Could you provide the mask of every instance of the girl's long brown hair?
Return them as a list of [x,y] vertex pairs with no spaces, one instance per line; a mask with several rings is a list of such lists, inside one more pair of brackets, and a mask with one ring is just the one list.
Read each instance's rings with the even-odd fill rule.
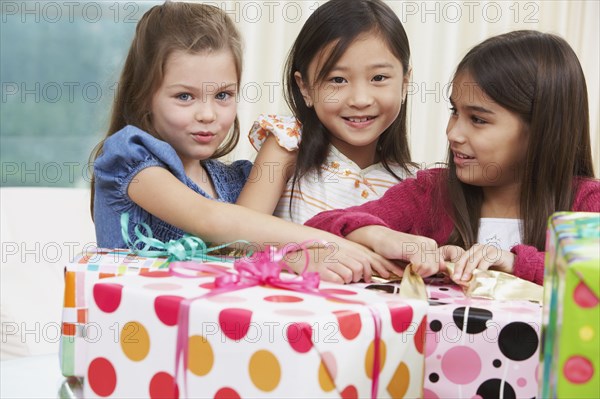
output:
[[[520,201],[520,217],[522,221],[522,243],[534,246],[540,251],[544,249],[547,219],[553,212],[570,210],[577,190],[575,177],[594,177],[589,131],[589,117],[586,81],[578,58],[566,41],[556,35],[524,30],[512,32],[490,38],[470,50],[457,67],[455,77],[467,72],[479,87],[496,103],[519,116],[525,124],[528,144],[524,163],[515,170],[501,173],[511,173],[521,182]],[[483,196],[481,187],[464,184],[458,179],[452,153],[449,149],[448,158],[447,194],[451,204],[450,214],[454,221],[455,228],[448,242],[468,248],[477,242],[478,230]]]
[[[241,80],[242,66],[242,43],[240,34],[227,14],[217,7],[205,4],[176,2],[167,2],[152,8],[143,15],[139,22],[123,68],[114,102],[109,126],[106,136],[93,150],[90,156],[90,165],[102,154],[104,142],[108,137],[130,124],[158,138],[153,126],[150,109],[153,96],[163,81],[167,59],[175,51],[183,51],[195,54],[207,51],[218,51],[226,48],[231,51],[236,67],[238,87]],[[218,158],[227,154],[234,149],[239,139],[239,122],[236,116],[232,132],[211,158]],[[95,180],[92,173],[90,209],[93,217]]]

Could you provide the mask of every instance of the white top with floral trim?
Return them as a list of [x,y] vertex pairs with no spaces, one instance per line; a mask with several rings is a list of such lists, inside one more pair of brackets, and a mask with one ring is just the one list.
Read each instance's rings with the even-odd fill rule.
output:
[[[329,152],[324,164],[320,168],[320,176],[315,169],[304,176],[294,187],[292,205],[290,211],[290,199],[292,195],[292,186],[293,178],[289,180],[275,210],[274,215],[290,221],[302,224],[318,213],[326,210],[339,209],[358,205],[380,198],[391,187],[400,181],[394,176],[380,163],[375,164],[363,169],[343,154],[335,146],[330,145]],[[254,124],[249,134],[249,140],[258,151],[268,134],[273,134],[280,146],[290,151],[296,150],[301,140],[301,126],[292,116],[268,115],[261,115]],[[411,177],[401,166],[391,163],[390,167],[394,173],[402,179]],[[417,172],[415,167],[413,173]]]
[[[311,171],[300,180],[300,185],[296,184],[294,188],[292,205],[290,213],[290,199],[292,195],[292,178],[287,183],[286,188],[278,204],[274,213],[278,217],[298,223],[303,223],[320,212],[328,210],[345,208],[362,204],[372,200],[379,199],[390,188],[399,182],[382,164],[378,163],[362,169],[333,146],[331,146],[325,162],[321,167],[321,175],[319,176],[316,170]],[[394,173],[403,179],[409,177],[404,169],[394,163],[390,165]]]

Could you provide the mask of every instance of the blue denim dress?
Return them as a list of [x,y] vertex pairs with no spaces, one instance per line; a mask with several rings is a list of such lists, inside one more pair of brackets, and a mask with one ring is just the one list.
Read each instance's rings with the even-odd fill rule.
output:
[[[137,128],[129,125],[107,138],[104,144],[103,151],[94,164],[95,187],[94,210],[94,217],[97,245],[106,248],[126,248],[121,235],[120,217],[124,213],[129,212],[129,234],[134,242],[134,226],[142,222],[149,225],[155,238],[163,242],[180,238],[185,232],[147,212],[132,201],[127,192],[129,184],[140,171],[146,168],[156,166],[166,168],[178,179],[199,194],[207,198],[214,199],[206,193],[186,175],[182,164],[174,149],[168,144]],[[252,165],[251,161],[235,161],[230,166],[216,160],[201,161],[211,178],[218,196],[217,201],[235,203],[249,175]]]

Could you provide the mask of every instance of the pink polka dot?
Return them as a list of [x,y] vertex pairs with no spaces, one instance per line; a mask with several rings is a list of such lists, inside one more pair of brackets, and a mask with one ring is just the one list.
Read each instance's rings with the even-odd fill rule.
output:
[[470,383],[475,380],[481,371],[481,360],[477,352],[469,347],[463,346],[455,346],[448,350],[444,355],[441,362],[442,373],[453,383],[462,385]]
[[171,275],[172,274],[168,271],[149,271],[145,272],[142,272],[138,275],[142,276],[154,278],[159,278],[170,277]]
[[563,370],[564,375],[566,379],[573,383],[578,384],[585,383],[591,379],[594,374],[594,367],[590,360],[583,356],[575,355],[577,356],[572,356],[565,362]]
[[312,329],[310,325],[306,323],[293,323],[288,326],[286,333],[287,339],[291,347],[296,351],[300,353],[305,353],[309,351],[313,346],[312,339]]
[[235,296],[223,295],[217,295],[206,299],[210,301],[217,303],[236,303],[245,302],[248,300],[245,298]]
[[199,287],[204,288],[210,290],[214,289],[215,287],[214,282],[207,282],[209,283],[204,283],[199,285]]
[[182,288],[182,286],[177,284],[165,283],[150,283],[152,284],[148,284],[144,285],[144,288],[153,290],[164,291],[169,291],[176,290]]
[[272,295],[274,296],[269,296],[264,298],[265,301],[272,302],[291,303],[298,302],[302,302],[303,300],[304,299],[295,296],[281,295]]
[[320,292],[332,295],[356,295],[357,293],[353,291],[341,289],[319,289]]
[[116,386],[117,379],[115,370],[110,361],[105,358],[100,357],[95,359],[89,364],[87,377],[89,385],[93,392],[99,396],[109,396],[113,393]]
[[425,341],[425,357],[428,357],[432,355],[435,351],[437,347],[438,341],[440,338],[435,335],[438,334],[428,329],[427,331],[427,335]]
[[436,393],[428,389],[423,389],[423,399],[439,399],[439,398]]
[[172,376],[165,372],[159,372],[153,376],[150,382],[149,391],[150,398],[154,399],[157,398],[178,398],[179,396],[178,386],[174,384],[174,380]]
[[419,326],[414,336],[414,338],[415,346],[418,352],[422,354],[424,349],[425,341],[426,336],[425,335],[427,328],[426,317],[423,317]]
[[94,285],[93,292],[93,296],[95,301],[97,305],[103,312],[109,313],[113,312],[119,307],[121,300],[123,286],[119,284],[109,283],[103,283]]
[[359,334],[361,330],[362,326],[361,318],[359,314],[355,312],[343,310],[341,311],[335,311],[333,312],[337,318],[341,333],[343,337],[349,340],[356,338]]
[[162,295],[155,298],[154,303],[154,309],[157,316],[161,322],[168,326],[173,326],[177,324],[179,312],[180,304],[184,299],[183,297],[177,296]]
[[401,333],[407,330],[409,326],[411,326],[413,315],[413,310],[410,305],[404,304],[403,306],[395,307],[390,307],[391,319],[392,326],[395,332]]
[[286,316],[303,317],[310,317],[315,315],[315,313],[313,312],[301,309],[278,309],[274,311],[274,313]]
[[352,385],[350,385],[345,388],[344,388],[340,394],[341,398],[344,399],[358,399],[358,393],[357,388]]
[[241,399],[241,396],[234,390],[233,389],[228,387],[226,387],[219,389],[215,394],[214,399]]
[[524,378],[519,378],[517,381],[517,385],[520,387],[525,387],[527,384],[527,380]]
[[221,311],[219,315],[219,325],[224,334],[229,338],[233,340],[240,340],[246,336],[251,322],[252,312],[249,310],[238,308],[229,308]]
[[592,290],[590,290],[588,286],[580,281],[574,290],[573,295],[574,300],[577,305],[583,308],[592,308],[598,305],[599,301],[598,299]]

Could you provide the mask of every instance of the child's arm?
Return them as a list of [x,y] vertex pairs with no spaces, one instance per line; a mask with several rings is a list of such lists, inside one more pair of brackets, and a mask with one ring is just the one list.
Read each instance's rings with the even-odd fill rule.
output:
[[297,151],[289,151],[280,146],[273,135],[268,135],[259,151],[251,172],[249,177],[236,203],[259,212],[269,214],[273,213],[289,179],[293,173],[297,155]]
[[386,270],[397,271],[397,266],[359,245],[319,230],[295,224],[239,206],[207,199],[196,193],[181,182],[166,169],[159,167],[149,167],[139,172],[128,186],[128,195],[138,205],[155,216],[190,233],[214,243],[223,243],[243,239],[251,241],[262,248],[267,245],[280,246],[290,243],[299,243],[309,240],[323,240],[340,249],[333,260],[323,265],[339,277],[336,281],[350,282],[370,278],[372,268],[385,277],[390,275]]

